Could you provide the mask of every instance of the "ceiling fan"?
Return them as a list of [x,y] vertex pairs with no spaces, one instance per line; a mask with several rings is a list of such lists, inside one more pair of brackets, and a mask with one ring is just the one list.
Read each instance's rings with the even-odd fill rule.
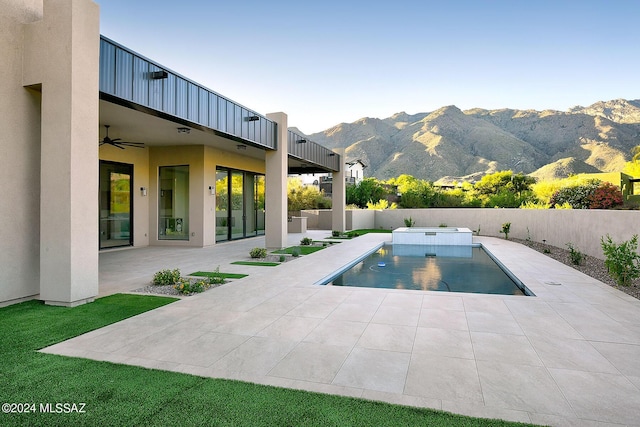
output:
[[101,146],[105,144],[111,145],[117,148],[121,149],[125,149],[125,147],[144,148],[144,143],[136,142],[121,141],[121,138],[117,138],[111,139],[109,136],[109,129],[110,125],[104,125],[106,129],[106,134],[105,138],[100,141],[99,144]]

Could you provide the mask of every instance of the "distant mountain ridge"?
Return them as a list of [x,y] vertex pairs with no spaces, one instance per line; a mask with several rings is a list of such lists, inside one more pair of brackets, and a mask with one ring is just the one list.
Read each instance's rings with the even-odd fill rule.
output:
[[542,111],[507,109],[489,110],[478,108],[463,111],[452,105],[427,113],[409,114],[401,112],[385,119],[363,118],[351,123],[342,123],[322,132],[308,135],[310,139],[330,148],[345,148],[348,159],[358,158],[368,165],[367,175],[386,180],[404,173],[427,180],[476,178],[484,174],[507,169],[543,178],[555,177],[560,178],[576,173],[619,171],[630,158],[630,150],[640,143],[640,100],[617,99],[597,102],[587,107],[577,106],[565,112],[553,110]]

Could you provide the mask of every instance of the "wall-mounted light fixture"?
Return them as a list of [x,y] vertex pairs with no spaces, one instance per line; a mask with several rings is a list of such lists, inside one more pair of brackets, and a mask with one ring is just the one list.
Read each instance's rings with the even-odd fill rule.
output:
[[246,150],[247,146],[245,145],[239,144],[238,146],[237,144],[237,149],[240,150]]
[[261,118],[260,117],[256,115],[254,115],[246,117],[246,121],[250,121],[249,122],[253,121],[257,121]]
[[168,78],[168,74],[167,71],[161,70],[159,71],[155,71],[151,72],[151,78],[154,79],[164,79]]
[[212,186],[207,187],[209,188],[210,195],[215,195],[215,188],[216,187]]
[[147,196],[147,188],[145,187],[140,187],[141,196]]
[[190,128],[184,127],[180,127],[176,129],[179,134],[189,134],[191,130]]
[[332,157],[336,155],[336,153],[332,152],[327,155],[330,157]]
[[307,140],[305,139],[299,139],[295,142],[300,143],[307,143]]

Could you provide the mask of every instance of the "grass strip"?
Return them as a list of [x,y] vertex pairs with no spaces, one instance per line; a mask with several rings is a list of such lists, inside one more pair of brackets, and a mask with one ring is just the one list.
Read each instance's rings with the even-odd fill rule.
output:
[[240,265],[255,266],[263,266],[274,267],[280,265],[280,263],[274,262],[270,262],[250,261],[236,261],[231,263],[232,264]]
[[248,276],[247,274],[233,273],[223,273],[198,271],[193,273],[189,274],[189,276],[204,277],[221,277],[227,279],[240,279]]
[[[0,308],[0,392],[3,402],[34,403],[36,412],[0,414],[0,424],[4,427],[33,425],[42,426],[156,426],[179,425],[261,426],[290,425],[301,426],[336,425],[363,426],[378,425],[481,426],[522,426],[526,424],[466,417],[435,410],[408,407],[345,397],[226,380],[206,378],[133,366],[40,353],[36,350],[174,301],[174,298],[121,294],[98,299],[93,303],[73,308],[54,307],[33,301]],[[48,413],[39,411],[40,403],[84,403],[84,413]]]
[[392,230],[380,229],[358,229],[356,230],[352,230],[348,232],[351,233],[357,233],[358,235],[362,235],[370,233],[392,233]]
[[323,246],[307,246],[301,245],[303,246],[293,246],[286,248],[274,251],[271,253],[280,254],[292,254],[297,248],[299,255],[307,255],[326,248]]
[[348,240],[365,234],[374,233],[392,233],[392,230],[380,229],[357,229],[355,230],[351,230],[342,235],[338,236],[329,236],[325,239],[337,239]]

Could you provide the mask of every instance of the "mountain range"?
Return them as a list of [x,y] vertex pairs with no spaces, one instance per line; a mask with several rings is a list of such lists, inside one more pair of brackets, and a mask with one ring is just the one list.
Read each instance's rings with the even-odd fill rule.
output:
[[385,180],[405,173],[430,181],[464,180],[473,181],[488,173],[504,170],[527,174],[543,179],[562,178],[571,174],[621,171],[625,162],[630,161],[632,148],[640,143],[640,100],[617,99],[597,102],[587,107],[577,106],[566,111],[546,110],[542,111],[509,109],[489,110],[478,108],[463,111],[455,106],[446,106],[429,113],[408,114],[403,111],[385,119],[363,118],[351,123],[342,123],[322,132],[308,135],[310,139],[330,148],[345,148],[347,160],[360,159],[368,166],[365,175]]

